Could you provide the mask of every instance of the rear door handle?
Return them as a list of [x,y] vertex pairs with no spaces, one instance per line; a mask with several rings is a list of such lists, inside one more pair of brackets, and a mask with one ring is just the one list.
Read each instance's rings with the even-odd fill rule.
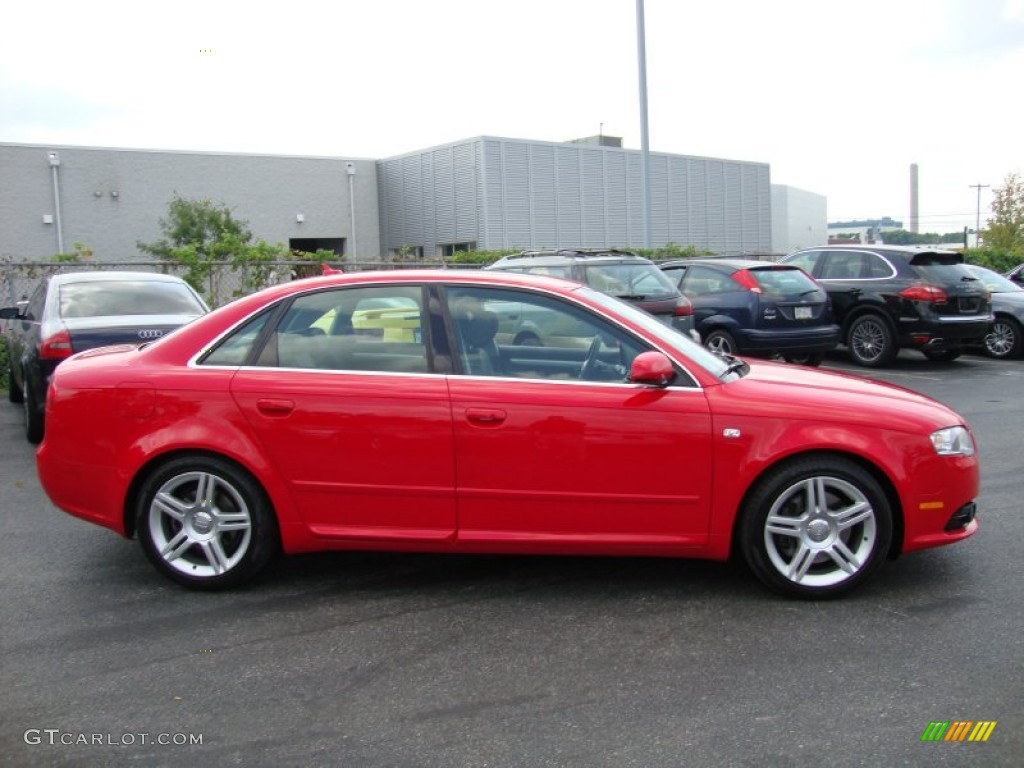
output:
[[278,399],[260,398],[256,403],[258,411],[264,415],[269,416],[285,416],[290,414],[294,409],[295,405],[294,401],[283,399]]
[[494,408],[467,408],[466,413],[467,420],[473,423],[484,426],[489,426],[501,424],[506,420],[507,416],[506,412],[502,410]]

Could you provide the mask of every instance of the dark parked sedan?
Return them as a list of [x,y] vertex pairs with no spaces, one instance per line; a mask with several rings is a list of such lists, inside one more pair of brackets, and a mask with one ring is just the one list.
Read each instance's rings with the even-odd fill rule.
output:
[[0,319],[8,320],[6,336],[9,362],[9,401],[24,404],[27,439],[33,443],[41,442],[44,431],[45,397],[50,378],[59,363],[76,352],[97,347],[127,343],[139,344],[154,340],[209,311],[204,301],[187,283],[177,277],[156,273],[111,271],[63,273],[44,278],[28,300],[18,306],[0,309]]
[[989,355],[996,358],[1014,358],[1020,356],[1024,345],[1022,330],[1024,326],[1024,288],[1008,279],[989,269],[974,265],[968,265],[968,270],[982,281],[991,293],[994,320],[989,333],[984,337],[984,348]]
[[720,353],[765,356],[780,355],[789,361],[809,365],[819,365],[826,351],[835,347],[839,340],[839,327],[833,321],[830,303],[825,290],[798,267],[746,259],[694,259],[661,264],[662,269],[694,306],[695,327],[706,347]]

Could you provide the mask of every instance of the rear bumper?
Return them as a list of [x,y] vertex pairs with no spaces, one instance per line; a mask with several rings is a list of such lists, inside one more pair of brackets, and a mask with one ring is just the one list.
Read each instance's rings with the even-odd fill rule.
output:
[[899,343],[900,347],[942,349],[982,343],[991,326],[994,316],[969,317],[971,318],[937,316],[929,319],[909,318],[901,318],[899,324]]
[[743,353],[773,353],[804,354],[830,351],[838,345],[840,338],[840,329],[837,324],[815,328],[804,328],[780,330],[769,330],[747,329],[736,332],[736,339]]

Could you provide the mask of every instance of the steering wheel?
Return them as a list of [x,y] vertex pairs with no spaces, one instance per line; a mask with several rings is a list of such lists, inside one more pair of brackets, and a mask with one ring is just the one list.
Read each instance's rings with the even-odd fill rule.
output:
[[582,380],[587,380],[599,361],[599,354],[602,343],[600,332],[594,336],[590,345],[580,371],[579,378]]

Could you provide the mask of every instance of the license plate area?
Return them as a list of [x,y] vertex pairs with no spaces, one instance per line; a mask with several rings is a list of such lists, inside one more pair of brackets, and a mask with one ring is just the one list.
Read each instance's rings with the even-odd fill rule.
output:
[[813,315],[813,311],[811,307],[800,306],[794,308],[794,318],[798,320],[812,319]]

